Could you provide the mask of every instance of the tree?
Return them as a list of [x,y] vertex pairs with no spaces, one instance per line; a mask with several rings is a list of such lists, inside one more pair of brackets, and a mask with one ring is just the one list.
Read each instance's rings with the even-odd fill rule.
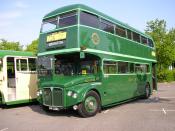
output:
[[22,49],[22,47],[19,42],[8,42],[7,40],[3,39],[1,39],[0,42],[0,50],[10,50],[21,51]]
[[172,28],[169,32],[166,28],[166,24],[165,20],[161,20],[155,19],[157,20],[154,20],[147,22],[147,24],[145,32],[150,35],[151,35],[156,45],[156,53],[158,64],[158,70],[163,70],[161,69],[166,68],[173,63],[174,60],[175,62],[175,43],[174,45],[175,37],[175,30],[173,29]]
[[37,39],[35,40],[33,40],[31,44],[28,45],[26,51],[28,51],[32,52],[36,54],[37,53],[39,40]]

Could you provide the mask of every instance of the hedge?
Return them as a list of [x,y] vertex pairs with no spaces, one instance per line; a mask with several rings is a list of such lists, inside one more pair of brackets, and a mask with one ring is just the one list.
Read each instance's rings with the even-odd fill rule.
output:
[[175,81],[175,69],[173,70],[169,70],[165,69],[167,70],[162,70],[157,72],[158,83],[159,82],[168,82]]

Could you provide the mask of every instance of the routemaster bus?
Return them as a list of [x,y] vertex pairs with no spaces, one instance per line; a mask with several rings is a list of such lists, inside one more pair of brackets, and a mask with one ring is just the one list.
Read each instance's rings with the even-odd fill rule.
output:
[[96,115],[102,108],[125,102],[140,97],[148,98],[151,94],[153,89],[156,89],[156,71],[155,73],[156,61],[155,47],[151,37],[143,33],[132,27],[106,15],[85,5],[77,4],[59,8],[45,15],[43,19],[39,40],[38,53],[38,59],[37,63],[38,69],[38,78],[39,89],[37,93],[38,97],[38,101],[42,104],[44,109],[51,110],[57,110],[66,109],[71,107],[75,110],[78,110],[79,114],[84,117],[88,117]]
[[0,106],[1,104],[6,105],[11,105],[15,104],[26,103],[34,101],[36,101],[37,95],[37,81],[36,62],[36,56],[35,56],[30,52],[15,51],[7,50],[0,50]]

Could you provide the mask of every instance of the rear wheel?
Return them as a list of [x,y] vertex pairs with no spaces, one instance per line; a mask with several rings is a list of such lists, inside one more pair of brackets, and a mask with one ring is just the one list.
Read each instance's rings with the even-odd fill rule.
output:
[[99,112],[101,107],[100,102],[100,98],[98,94],[94,91],[89,91],[91,92],[88,92],[83,102],[79,104],[78,110],[79,114],[83,117],[90,117],[95,115]]
[[145,94],[144,98],[147,99],[149,98],[151,94],[150,85],[148,83],[145,87]]

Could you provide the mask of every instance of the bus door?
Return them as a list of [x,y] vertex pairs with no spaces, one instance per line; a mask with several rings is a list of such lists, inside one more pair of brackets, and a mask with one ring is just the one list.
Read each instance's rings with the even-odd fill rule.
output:
[[29,83],[30,75],[28,71],[28,59],[26,58],[15,58],[15,78],[16,82],[15,80],[16,84],[16,100],[25,100],[29,99]]
[[7,65],[6,72],[7,70],[7,74],[5,79],[7,79],[7,97],[8,101],[12,101],[16,100],[16,86],[15,71],[15,66],[14,57],[7,57],[6,61]]
[[3,100],[2,96],[2,92],[3,88],[2,90],[3,86],[3,60],[4,59],[0,58],[0,105],[2,102],[2,98]]
[[153,63],[152,66],[152,84],[153,90],[157,90],[157,85],[156,82],[157,84],[156,80],[157,82],[156,77],[156,63]]

